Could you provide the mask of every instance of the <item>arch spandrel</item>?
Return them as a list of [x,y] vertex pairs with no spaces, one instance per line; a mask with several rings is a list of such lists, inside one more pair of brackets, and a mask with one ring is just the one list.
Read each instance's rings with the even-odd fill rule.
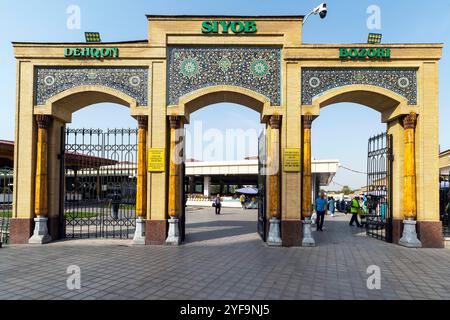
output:
[[178,105],[183,97],[199,90],[210,87],[225,85],[240,87],[256,92],[267,97],[272,105],[277,106],[281,105],[282,78],[281,65],[282,48],[276,47],[223,47],[216,46],[212,47],[171,47],[168,52],[168,105]]
[[119,92],[132,98],[136,101],[137,106],[148,106],[149,102],[148,97],[149,75],[149,67],[49,67],[36,67],[35,88],[35,105],[40,106],[47,105],[52,98],[75,88],[81,88],[90,86],[105,87]]
[[[414,106],[418,104],[418,83],[417,68],[398,68],[376,67],[360,67],[362,68],[350,67],[346,68],[320,67],[314,68],[308,67],[302,69],[301,73],[302,77],[302,105],[313,105],[313,101],[330,92],[345,87],[352,87],[354,93],[357,87],[362,86],[362,93],[351,97],[352,94],[341,95],[340,100],[364,100],[364,92],[367,91],[369,96],[366,100],[371,104],[362,103],[371,107],[379,108],[382,103],[382,96],[390,97],[399,96],[403,98],[392,98],[402,103],[406,100],[406,105]],[[375,98],[376,102],[371,102],[371,98]],[[347,102],[354,102],[361,103],[356,101],[344,101]],[[371,93],[376,94],[371,97]],[[375,95],[379,92],[380,96]]]

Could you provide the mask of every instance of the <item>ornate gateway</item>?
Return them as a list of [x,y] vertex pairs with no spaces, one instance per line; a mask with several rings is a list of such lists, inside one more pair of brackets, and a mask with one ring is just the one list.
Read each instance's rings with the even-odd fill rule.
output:
[[392,136],[385,133],[369,138],[368,149],[368,158],[367,165],[368,169],[367,176],[367,206],[366,221],[367,235],[388,242],[392,242],[392,163],[393,159],[392,146]]
[[117,238],[124,239],[133,238],[136,224],[136,189],[137,167],[137,130],[131,129],[119,129],[106,131],[90,129],[67,129],[64,133],[66,144],[62,146],[64,174],[61,181],[65,184],[61,186],[63,201],[62,216],[63,229],[65,229],[64,238]]

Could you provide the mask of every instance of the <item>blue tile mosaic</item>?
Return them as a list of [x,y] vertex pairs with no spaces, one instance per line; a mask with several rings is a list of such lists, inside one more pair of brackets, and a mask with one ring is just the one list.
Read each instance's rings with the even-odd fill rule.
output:
[[168,75],[168,105],[177,105],[181,97],[194,91],[211,86],[222,85],[230,85],[237,86],[252,90],[265,96],[270,100],[271,104],[276,106],[281,104],[281,48],[267,47],[170,47],[169,52]]
[[123,67],[106,67],[102,68],[94,67],[38,67],[36,70],[36,82],[35,86],[36,90],[35,101],[35,105],[44,105],[52,97],[64,91],[78,86],[89,85],[99,85],[120,91],[128,95],[137,101],[138,106],[148,106],[148,87],[149,81],[148,76],[149,72],[149,68]]
[[329,90],[344,86],[360,84],[378,86],[394,92],[406,98],[409,105],[417,105],[417,69],[413,68],[366,68],[302,68],[302,105],[311,105],[314,98],[319,95],[324,93]]

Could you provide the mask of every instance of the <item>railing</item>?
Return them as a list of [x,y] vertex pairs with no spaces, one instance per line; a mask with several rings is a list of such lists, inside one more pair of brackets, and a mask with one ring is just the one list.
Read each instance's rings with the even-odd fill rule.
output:
[[6,167],[4,168],[0,168],[0,245],[9,243],[10,233],[9,234],[10,226],[10,220],[12,216],[13,190],[13,169]]

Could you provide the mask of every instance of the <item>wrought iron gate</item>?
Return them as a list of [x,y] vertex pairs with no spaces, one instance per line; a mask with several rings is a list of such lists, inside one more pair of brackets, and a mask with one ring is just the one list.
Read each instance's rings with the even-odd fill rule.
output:
[[367,235],[388,242],[392,242],[392,163],[393,159],[392,146],[392,135],[385,133],[369,138],[368,146],[367,177],[367,206],[366,221]]
[[258,142],[258,147],[259,153],[258,157],[259,161],[259,165],[258,186],[259,191],[258,202],[258,232],[264,242],[266,242],[267,232],[267,227],[266,204],[266,181],[267,155],[266,136],[266,132],[263,132],[260,136]]
[[0,248],[2,244],[8,244],[9,238],[10,220],[12,216],[13,190],[13,169],[7,167],[3,168],[0,168]]
[[63,198],[62,219],[65,238],[111,238],[126,239],[133,238],[136,224],[136,212],[135,208],[136,198],[137,166],[137,129],[118,129],[105,131],[93,129],[65,129],[62,149],[64,173],[62,191]]

